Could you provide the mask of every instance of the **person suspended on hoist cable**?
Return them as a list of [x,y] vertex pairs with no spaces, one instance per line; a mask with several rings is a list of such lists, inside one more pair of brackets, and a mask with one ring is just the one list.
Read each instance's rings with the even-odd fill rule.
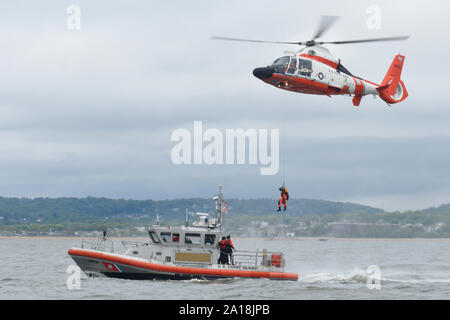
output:
[[281,211],[281,204],[284,204],[284,211],[286,210],[287,204],[287,200],[289,200],[289,193],[288,188],[286,188],[284,185],[278,189],[281,191],[281,196],[278,202],[278,210],[276,211]]

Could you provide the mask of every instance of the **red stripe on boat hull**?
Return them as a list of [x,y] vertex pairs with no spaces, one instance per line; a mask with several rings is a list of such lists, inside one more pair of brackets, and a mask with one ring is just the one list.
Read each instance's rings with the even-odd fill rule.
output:
[[103,261],[107,261],[115,263],[119,263],[124,265],[158,272],[189,275],[195,276],[218,277],[231,277],[254,278],[264,278],[280,280],[297,280],[299,275],[294,273],[274,272],[261,271],[239,270],[221,269],[201,268],[170,266],[141,261],[130,258],[126,258],[119,256],[102,252],[80,249],[69,249],[67,253],[71,256],[75,256],[98,259]]

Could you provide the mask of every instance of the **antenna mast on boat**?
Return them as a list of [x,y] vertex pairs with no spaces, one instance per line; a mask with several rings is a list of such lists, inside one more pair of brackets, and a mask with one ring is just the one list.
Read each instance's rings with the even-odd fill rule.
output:
[[222,188],[223,186],[219,184],[218,187],[219,187],[219,191],[218,194],[214,199],[216,203],[216,210],[217,220],[217,224],[221,229],[222,225],[222,213],[223,201],[223,197]]

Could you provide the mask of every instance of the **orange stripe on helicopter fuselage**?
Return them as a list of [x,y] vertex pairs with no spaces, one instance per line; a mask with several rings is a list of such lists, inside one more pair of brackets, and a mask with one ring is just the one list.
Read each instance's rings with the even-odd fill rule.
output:
[[304,54],[300,54],[300,56],[314,60],[325,64],[329,66],[334,68],[335,69],[337,68],[338,64],[332,61],[322,57],[318,56],[310,55],[303,53]]
[[352,77],[355,83],[355,87],[354,94],[357,95],[362,95],[364,92],[364,81],[360,79],[358,79],[354,77]]
[[215,276],[222,277],[233,277],[256,278],[283,279],[290,280],[298,280],[298,274],[292,273],[261,271],[240,270],[220,269],[203,268],[183,267],[163,265],[142,261],[130,258],[126,258],[106,253],[81,249],[68,249],[68,255],[87,257],[104,260],[144,269],[162,272],[183,274]]

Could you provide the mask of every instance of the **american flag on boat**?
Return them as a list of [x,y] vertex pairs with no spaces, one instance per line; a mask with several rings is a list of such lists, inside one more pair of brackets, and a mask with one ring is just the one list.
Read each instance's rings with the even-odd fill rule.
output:
[[226,201],[222,201],[222,213],[227,213],[228,209],[228,203]]

